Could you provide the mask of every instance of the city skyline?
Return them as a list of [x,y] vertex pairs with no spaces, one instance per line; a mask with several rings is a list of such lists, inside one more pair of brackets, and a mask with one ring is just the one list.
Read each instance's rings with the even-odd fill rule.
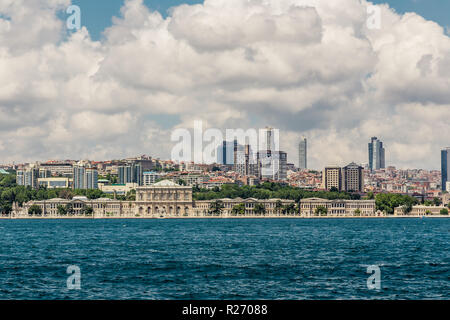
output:
[[[0,59],[3,73],[0,77],[0,158],[2,163],[68,158],[113,159],[139,154],[148,154],[169,160],[171,147],[170,134],[177,128],[192,128],[194,120],[203,120],[206,127],[219,129],[264,127],[267,123],[284,131],[280,149],[288,153],[290,163],[297,163],[299,134],[309,137],[308,167],[320,169],[331,163],[365,162],[367,137],[378,136],[390,147],[388,163],[400,168],[440,169],[440,150],[448,145],[450,105],[447,60],[450,55],[450,40],[446,30],[447,22],[423,9],[423,5],[402,1],[401,5],[388,1],[398,12],[385,5],[377,6],[381,11],[380,29],[367,28],[367,2],[355,0],[335,1],[331,3],[308,0],[290,0],[280,5],[278,1],[230,1],[212,0],[192,6],[194,2],[172,1],[166,4],[135,0],[110,2],[120,5],[111,11],[94,10],[86,1],[78,1],[82,15],[80,31],[66,30],[68,0],[57,0],[52,2],[19,0],[10,5],[0,5],[0,21],[9,27],[0,31],[0,47],[5,53]],[[112,22],[96,26],[90,22],[107,14]],[[219,36],[204,39],[205,27]],[[282,26],[294,31],[286,34]],[[408,47],[407,57],[402,53]],[[301,5],[315,6],[309,9]]]

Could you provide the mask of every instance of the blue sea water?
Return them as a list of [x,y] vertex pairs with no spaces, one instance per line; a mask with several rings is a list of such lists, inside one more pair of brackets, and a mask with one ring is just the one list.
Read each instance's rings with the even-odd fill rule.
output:
[[[232,219],[202,220],[6,220],[0,220],[0,299],[312,299],[450,299],[450,266],[449,243],[450,219],[295,219],[236,220]],[[77,265],[81,271],[81,290],[68,290],[66,281],[69,276],[66,272],[69,265]],[[367,284],[369,264],[380,267],[381,290],[369,290]]]

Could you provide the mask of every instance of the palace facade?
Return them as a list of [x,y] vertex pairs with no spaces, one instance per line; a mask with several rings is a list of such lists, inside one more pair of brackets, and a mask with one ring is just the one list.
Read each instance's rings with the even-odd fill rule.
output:
[[[106,198],[90,200],[85,197],[75,197],[71,200],[57,198],[49,200],[35,201],[29,201],[21,207],[14,203],[12,217],[29,217],[29,209],[33,206],[39,207],[43,217],[61,217],[65,216],[80,217],[86,216],[95,218],[108,217],[145,217],[150,218],[173,217],[208,217],[212,216],[231,217],[241,216],[245,217],[268,216],[272,217],[281,216],[294,216],[311,217],[320,215],[318,207],[324,207],[327,216],[372,216],[381,214],[375,212],[375,200],[329,200],[317,198],[302,199],[298,205],[293,200],[277,199],[261,199],[247,198],[205,200],[197,201],[193,200],[192,187],[179,185],[169,180],[164,180],[149,186],[136,187],[136,201],[122,201]],[[214,214],[212,212],[213,207],[217,208]]]

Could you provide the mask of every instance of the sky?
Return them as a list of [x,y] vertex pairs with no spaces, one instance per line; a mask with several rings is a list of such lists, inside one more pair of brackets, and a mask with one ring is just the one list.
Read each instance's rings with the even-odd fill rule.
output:
[[[93,39],[100,40],[103,30],[112,25],[112,16],[120,16],[120,10],[125,0],[75,0],[71,2],[77,5],[82,9],[83,17],[83,23],[88,29]],[[386,3],[397,12],[403,14],[407,12],[415,12],[427,19],[432,20],[447,28],[450,28],[450,1],[446,0],[373,0],[372,3],[377,4],[382,4]],[[167,16],[170,8],[182,4],[201,4],[204,0],[144,0],[145,5],[151,9],[159,11],[163,16]]]
[[[387,164],[403,168],[440,169],[440,149],[449,146],[450,86],[450,2],[445,0],[404,0],[367,2],[363,0],[215,0],[200,1],[94,0],[0,0],[0,163],[40,161],[51,159],[86,159],[99,160],[116,159],[145,154],[168,159],[174,144],[170,138],[175,129],[193,127],[194,121],[202,120],[204,128],[262,128],[268,125],[280,129],[281,148],[288,152],[288,162],[297,163],[297,146],[302,135],[308,138],[308,162],[314,170],[330,164],[367,163],[367,144],[373,135],[385,142]],[[81,30],[67,31],[65,9],[73,3],[81,8]],[[372,17],[366,11],[373,2],[379,10],[379,28],[368,27]]]

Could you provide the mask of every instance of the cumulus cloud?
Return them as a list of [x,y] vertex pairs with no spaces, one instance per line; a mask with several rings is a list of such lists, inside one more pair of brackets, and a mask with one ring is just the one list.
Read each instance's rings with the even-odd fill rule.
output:
[[385,5],[381,5],[381,29],[367,29],[367,6],[372,4],[363,0],[206,0],[203,4],[174,6],[167,18],[145,6],[142,0],[126,0],[121,10],[121,16],[114,18],[112,26],[105,30],[103,41],[93,41],[85,27],[65,38],[65,23],[58,18],[58,12],[70,5],[70,0],[0,0],[0,162],[74,158],[111,159],[146,153],[168,159],[173,145],[169,135],[174,128],[192,128],[194,120],[203,120],[204,127],[229,128],[258,128],[270,125],[281,129],[281,145],[288,153],[290,162],[297,162],[297,141],[303,134],[309,138],[309,164],[318,169],[332,163],[344,165],[352,161],[367,162],[367,143],[372,135],[385,141],[387,164],[402,167],[439,168],[439,149],[448,145],[450,106],[450,39],[441,26],[414,13],[399,15]]

